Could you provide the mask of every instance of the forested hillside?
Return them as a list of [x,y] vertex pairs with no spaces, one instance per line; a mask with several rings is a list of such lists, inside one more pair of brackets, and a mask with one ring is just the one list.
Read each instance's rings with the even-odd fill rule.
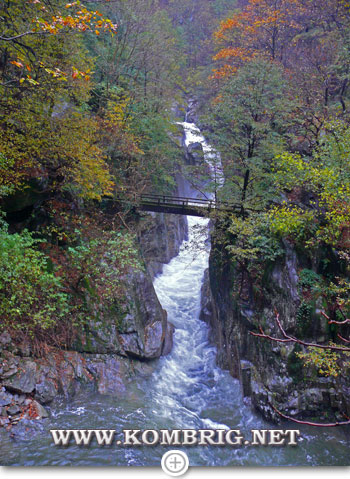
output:
[[166,12],[156,1],[140,1],[132,2],[101,2],[84,6],[78,2],[4,1],[1,17],[0,57],[1,97],[0,157],[1,161],[1,203],[5,215],[1,220],[1,328],[11,331],[19,340],[22,335],[67,347],[74,336],[74,328],[81,326],[91,313],[84,298],[87,290],[94,292],[95,302],[106,301],[112,304],[117,298],[120,279],[128,268],[136,264],[137,249],[131,220],[123,209],[107,213],[108,200],[134,198],[134,193],[146,190],[170,192],[174,185],[174,169],[180,153],[168,134],[173,130],[171,108],[182,87],[181,70],[186,62],[181,38]]
[[[215,49],[210,102],[203,95],[202,107],[205,114],[201,120],[208,130],[207,135],[221,152],[224,166],[225,185],[216,192],[221,200],[241,204],[241,216],[225,216],[214,234],[216,245],[211,265],[212,284],[217,301],[228,302],[218,313],[221,320],[216,328],[217,340],[230,350],[238,349],[238,356],[250,359],[260,371],[255,379],[257,385],[262,380],[264,393],[255,386],[255,404],[263,411],[267,401],[293,416],[300,414],[315,415],[315,410],[324,408],[326,391],[316,400],[306,394],[319,381],[329,379],[328,390],[336,391],[337,400],[330,400],[334,411],[336,401],[342,412],[337,418],[345,421],[349,409],[347,395],[341,396],[347,383],[349,362],[349,222],[350,218],[349,147],[349,70],[350,24],[349,5],[343,1],[288,1],[250,0],[222,21],[213,38]],[[239,366],[222,350],[221,362],[229,366],[234,375],[239,375]],[[215,286],[221,278],[229,292],[230,299]],[[233,329],[228,310],[236,311]],[[273,364],[269,372],[258,365],[265,364]],[[249,334],[254,336],[254,342],[245,339]],[[288,377],[293,379],[293,384],[286,385]],[[296,399],[287,399],[294,394]]]
[[[227,288],[226,308],[249,312],[242,348],[234,346],[227,310],[216,326],[216,342],[226,346],[219,362],[237,376],[241,374],[227,355],[232,345],[245,357],[246,341],[258,351],[255,360],[267,360],[260,348],[271,348],[283,341],[292,347],[282,358],[295,385],[301,383],[307,370],[314,380],[325,377],[340,381],[339,389],[346,388],[350,353],[350,161],[349,77],[350,73],[350,4],[345,0],[109,0],[66,3],[62,0],[3,0],[0,11],[0,331],[8,334],[14,344],[29,344],[32,357],[45,356],[52,347],[61,350],[82,349],[80,333],[92,322],[116,313],[116,335],[125,333],[120,322],[130,271],[143,274],[146,264],[140,250],[140,236],[145,235],[137,206],[140,193],[173,194],[177,188],[176,177],[181,171],[195,187],[215,193],[216,201],[239,206],[239,213],[213,211],[211,286],[215,301],[220,301],[221,289]],[[196,120],[221,156],[224,179],[209,183],[207,164],[183,165],[183,153],[177,121],[184,121],[188,100],[194,101]],[[156,353],[144,353],[129,343],[132,357],[155,358],[164,350],[166,320],[157,309],[163,323],[162,342]],[[275,267],[289,268],[288,292]],[[341,421],[344,403],[334,406]]]

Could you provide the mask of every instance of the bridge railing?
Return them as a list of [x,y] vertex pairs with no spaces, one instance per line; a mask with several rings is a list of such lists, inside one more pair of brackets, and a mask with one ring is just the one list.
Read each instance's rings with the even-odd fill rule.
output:
[[139,200],[144,204],[145,203],[163,205],[170,205],[181,206],[185,207],[192,206],[205,207],[210,209],[216,206],[215,200],[203,199],[197,199],[182,197],[176,197],[168,195],[159,195],[147,194],[143,194],[139,196]]
[[[135,194],[132,201],[141,206],[146,206],[170,208],[172,207],[176,208],[191,209],[199,209],[228,211],[234,211],[238,212],[242,210],[242,205],[228,202],[216,201],[213,199],[200,199],[183,197],[179,197],[168,195],[144,194],[137,195]],[[118,198],[117,201],[124,202],[128,200]]]

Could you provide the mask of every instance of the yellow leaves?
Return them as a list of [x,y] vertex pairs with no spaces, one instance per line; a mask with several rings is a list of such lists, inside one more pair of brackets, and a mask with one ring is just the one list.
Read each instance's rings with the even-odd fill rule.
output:
[[72,75],[71,75],[73,79],[84,79],[85,81],[89,81],[93,72],[89,69],[84,72],[79,70],[75,67],[73,65],[72,70]]
[[[309,351],[304,353],[305,352],[296,353],[297,357],[303,360],[305,365],[311,365],[315,367],[322,376],[329,377],[338,377],[341,370],[339,362],[341,355],[329,349],[309,348]],[[335,346],[337,345],[331,342],[329,346]]]
[[16,185],[30,178],[45,177],[52,167],[61,178],[60,183],[53,186],[53,188],[68,189],[76,195],[86,199],[100,199],[105,195],[110,195],[113,190],[114,184],[101,147],[99,145],[99,126],[97,122],[83,114],[69,111],[64,114],[64,105],[57,104],[56,108],[60,115],[53,116],[41,107],[39,89],[34,92],[39,95],[35,98],[28,97],[25,105],[21,104],[21,108],[17,108],[17,104],[13,104],[13,111],[11,115],[2,120],[2,126],[0,130],[0,151],[5,157],[13,159],[13,171],[8,173],[11,183]]
[[39,85],[39,82],[35,80],[29,75],[27,75],[26,81],[35,86]]
[[[69,15],[63,15],[60,13],[53,15],[50,22],[42,19],[36,21],[36,25],[39,30],[55,35],[66,29],[72,29],[81,32],[90,31],[94,31],[96,35],[100,35],[100,30],[107,31],[114,35],[117,31],[117,25],[112,23],[109,19],[103,17],[99,11],[90,11],[78,2],[73,3],[69,3],[65,5],[66,9],[74,9],[76,10]],[[99,31],[96,27],[100,29]]]
[[[27,76],[23,76],[19,79],[19,83],[22,84],[25,82],[27,82],[35,86],[40,84],[39,83],[37,80],[33,79],[31,75],[29,74],[25,75]],[[20,60],[19,58],[16,60],[10,61],[10,63],[18,67],[19,68],[25,69],[29,72],[33,71],[32,70],[32,67],[31,69],[30,65],[22,63],[23,62],[18,60]]]
[[[214,78],[224,78],[229,75],[234,73],[245,63],[257,56],[275,58],[279,44],[275,40],[281,38],[280,32],[299,28],[294,19],[298,14],[302,7],[298,0],[281,0],[277,1],[267,0],[249,0],[248,5],[240,12],[221,22],[220,27],[214,35],[217,44],[220,49],[218,53],[213,57],[215,61],[225,61],[227,63],[214,71]],[[293,1],[293,9],[289,8],[290,1]]]
[[101,152],[91,149],[88,153],[79,163],[73,171],[74,177],[74,181],[77,185],[79,189],[78,195],[86,199],[101,200],[103,196],[112,196],[114,187],[115,185],[113,181],[107,165],[101,156]]
[[11,61],[10,63],[20,68],[23,68],[24,66],[21,62],[17,61]]
[[300,237],[304,234],[305,228],[310,227],[315,224],[315,218],[313,213],[295,206],[289,206],[286,202],[280,207],[271,208],[268,214],[270,225],[270,230],[275,234],[279,236],[284,237],[291,235],[295,235],[296,237]]
[[229,65],[225,65],[219,69],[214,69],[213,72],[213,76],[210,78],[215,79],[221,79],[227,77],[236,73],[238,69],[237,67],[233,67]]
[[213,57],[214,60],[237,58],[241,59],[242,61],[246,61],[251,57],[251,53],[248,49],[237,47],[229,47],[221,50],[218,54]]
[[97,122],[80,114],[75,113],[71,118],[59,121],[57,126],[61,126],[57,137],[59,150],[58,151],[59,159],[67,164],[66,173],[66,188],[72,190],[79,196],[88,200],[99,200],[104,196],[112,195],[114,184],[102,150],[96,142],[98,135],[98,126]]

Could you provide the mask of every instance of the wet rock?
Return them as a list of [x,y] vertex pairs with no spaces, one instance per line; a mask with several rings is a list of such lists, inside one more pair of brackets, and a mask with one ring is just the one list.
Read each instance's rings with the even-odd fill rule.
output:
[[191,165],[199,165],[204,164],[204,155],[203,148],[201,144],[202,143],[192,143],[186,147],[186,158],[187,162]]
[[89,361],[88,366],[90,371],[96,379],[98,392],[101,394],[110,394],[123,395],[126,390],[125,382],[129,372],[129,363],[125,360],[117,358],[108,358],[105,360],[93,360]]
[[3,384],[8,390],[19,393],[24,393],[24,394],[33,392],[35,385],[36,370],[37,368],[35,361],[22,361],[17,373],[4,381],[3,380]]
[[40,382],[36,384],[35,389],[35,397],[40,403],[45,404],[49,403],[57,396],[58,388],[57,382],[49,378],[42,377]]
[[244,360],[240,360],[240,379],[242,387],[243,395],[245,397],[250,397],[252,392],[251,383],[251,376],[252,364],[248,361]]
[[201,302],[200,319],[208,324],[210,324],[213,314],[213,303],[211,293],[209,278],[209,269],[205,269],[203,282],[201,290]]
[[163,346],[161,356],[166,356],[170,354],[173,348],[173,338],[175,330],[175,328],[173,324],[168,321],[167,322],[166,331]]
[[139,229],[138,235],[143,257],[147,265],[147,269],[151,276],[153,278],[163,271],[163,265],[168,263],[178,254],[182,242],[187,238],[188,232],[188,226],[186,217],[178,215],[155,213],[148,213],[143,215]]
[[17,405],[13,405],[13,406],[8,407],[7,411],[8,415],[13,416],[20,413],[21,412],[21,408]]
[[[146,271],[130,271],[123,280],[124,298],[115,305],[108,311],[101,311],[101,317],[99,321],[92,321],[86,326],[85,330],[80,332],[74,347],[77,351],[92,354],[117,354],[123,356],[129,355],[134,357],[147,358],[149,354],[144,350],[149,347],[144,344],[146,335],[145,330],[146,325],[159,321],[166,321],[166,313],[162,308],[155,292],[150,274]],[[161,351],[161,345],[157,349],[160,357]]]
[[26,397],[25,395],[15,395],[14,398],[15,402],[20,405],[23,405],[25,401]]
[[160,357],[162,353],[162,350],[165,337],[163,322],[159,321],[153,323],[146,326],[145,331],[145,338],[144,357],[148,359],[154,359]]
[[10,405],[13,399],[13,396],[7,392],[3,391],[1,391],[0,394],[0,407]]
[[186,122],[193,123],[197,123],[198,118],[198,101],[194,99],[190,99],[192,100],[189,100],[188,107],[186,114]]
[[15,357],[7,352],[8,353],[6,358],[2,362],[0,373],[0,378],[3,379],[9,378],[14,375],[18,371],[18,367],[17,366],[18,362]]
[[7,333],[6,331],[1,334],[0,335],[0,347],[2,347],[10,344],[11,342],[11,337],[8,332]]
[[41,419],[49,417],[49,415],[45,408],[38,402],[34,400],[33,400],[31,404],[32,411],[37,419]]
[[126,354],[129,355],[140,358],[143,357],[143,347],[142,342],[140,345],[139,337],[138,333],[133,332],[135,333],[127,334],[121,334],[120,337],[121,343]]
[[19,369],[15,366],[11,366],[7,371],[3,371],[1,375],[1,378],[4,379],[10,378],[16,374],[18,370]]
[[147,362],[135,361],[133,364],[133,368],[135,372],[135,374],[139,377],[146,378],[151,376],[155,369],[154,362]]
[[120,327],[124,322],[124,314],[119,308],[114,311],[106,312],[102,312],[103,321],[90,321],[83,331],[80,332],[74,345],[74,349],[80,352],[94,354],[123,354],[123,349],[120,343],[119,338]]
[[76,393],[82,383],[87,383],[92,381],[93,379],[87,370],[85,358],[80,353],[69,351],[71,352],[66,352],[57,356],[55,362],[57,372],[55,377],[58,385],[58,392],[63,393],[67,397]]
[[9,425],[10,423],[10,422],[9,418],[5,417],[0,417],[0,427],[4,427]]

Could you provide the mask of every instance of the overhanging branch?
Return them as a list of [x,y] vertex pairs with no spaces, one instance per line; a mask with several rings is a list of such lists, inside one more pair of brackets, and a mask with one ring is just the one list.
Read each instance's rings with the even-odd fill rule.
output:
[[279,329],[284,339],[277,338],[269,335],[265,334],[261,327],[260,329],[260,333],[250,332],[252,336],[258,337],[276,342],[283,343],[294,343],[308,347],[341,352],[350,352],[350,348],[346,347],[330,345],[319,345],[321,344],[307,342],[289,335],[285,331],[280,321],[278,312],[276,315],[276,321]]
[[[272,405],[273,410],[279,415],[285,419],[296,423],[301,424],[307,425],[315,427],[337,427],[341,426],[350,425],[350,419],[346,421],[342,422],[328,423],[319,423],[306,421],[298,420],[282,413]],[[346,417],[348,416],[343,415]]]

